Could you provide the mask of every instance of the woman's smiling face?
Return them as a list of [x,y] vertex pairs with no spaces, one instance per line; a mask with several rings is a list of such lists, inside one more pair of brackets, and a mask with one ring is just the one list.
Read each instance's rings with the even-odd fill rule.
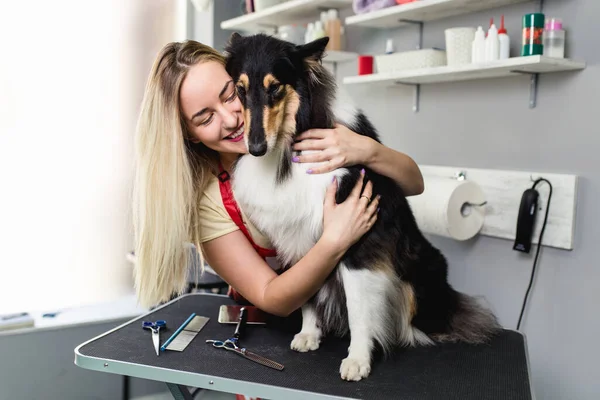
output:
[[182,83],[180,91],[180,101],[182,113],[190,134],[190,140],[195,143],[201,142],[208,147],[221,153],[246,154],[247,149],[244,139],[244,125],[242,104],[238,98],[233,80],[227,73],[223,65],[213,61],[209,61],[196,64],[188,71]]

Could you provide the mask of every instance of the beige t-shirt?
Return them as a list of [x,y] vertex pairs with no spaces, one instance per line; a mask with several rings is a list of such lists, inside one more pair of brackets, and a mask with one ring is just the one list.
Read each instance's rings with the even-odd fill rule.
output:
[[[200,213],[199,217],[200,231],[200,242],[203,243],[214,239],[239,229],[235,223],[230,217],[225,208],[222,199],[219,186],[219,182],[216,177],[212,177],[200,201]],[[273,247],[269,240],[256,229],[246,217],[242,210],[242,218],[247,229],[255,243],[259,246],[268,249],[272,249]]]

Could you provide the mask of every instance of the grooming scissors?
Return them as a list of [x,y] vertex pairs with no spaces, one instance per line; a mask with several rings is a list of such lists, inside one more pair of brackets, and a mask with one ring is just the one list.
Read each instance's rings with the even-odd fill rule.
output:
[[160,330],[162,328],[166,327],[166,320],[158,320],[154,322],[143,321],[142,325],[143,329],[152,330],[152,339],[157,356],[159,355]]

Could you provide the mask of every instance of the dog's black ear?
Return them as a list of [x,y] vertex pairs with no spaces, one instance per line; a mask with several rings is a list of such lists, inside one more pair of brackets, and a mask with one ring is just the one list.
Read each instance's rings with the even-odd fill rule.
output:
[[310,60],[315,61],[320,61],[324,54],[327,45],[329,41],[329,37],[323,37],[308,43],[304,45],[300,45],[296,46],[296,54],[302,59]]
[[239,34],[240,33],[234,32],[230,35],[229,42],[229,44],[232,45],[240,39],[243,37]]

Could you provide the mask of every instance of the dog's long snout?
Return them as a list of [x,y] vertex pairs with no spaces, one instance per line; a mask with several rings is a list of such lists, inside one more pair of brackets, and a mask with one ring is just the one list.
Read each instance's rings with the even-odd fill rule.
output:
[[267,143],[264,141],[261,142],[257,143],[250,143],[249,146],[249,152],[254,156],[260,157],[267,153]]
[[[267,151],[267,144],[263,122],[263,114],[260,109],[253,109],[250,116],[251,121],[249,125],[250,128],[248,134],[248,149],[250,154],[256,157],[259,157],[265,155]],[[253,104],[260,104],[260,101],[254,101]]]

